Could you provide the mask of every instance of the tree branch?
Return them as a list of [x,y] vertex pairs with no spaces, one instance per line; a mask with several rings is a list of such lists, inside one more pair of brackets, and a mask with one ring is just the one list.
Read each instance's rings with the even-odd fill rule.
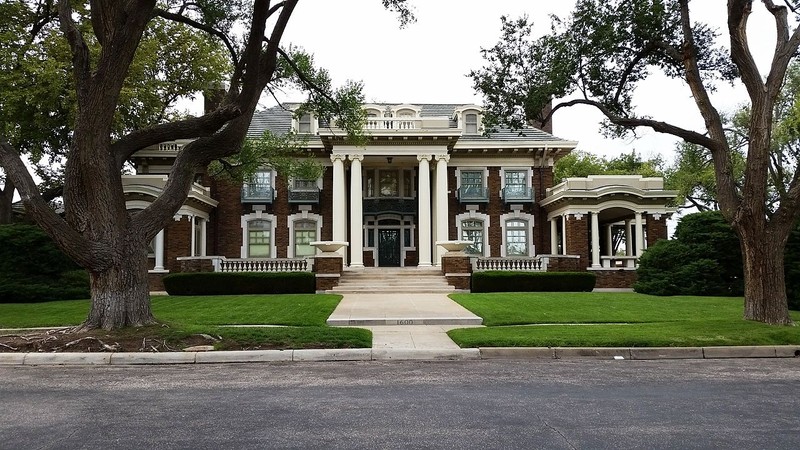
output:
[[28,212],[42,228],[68,256],[81,266],[90,270],[99,271],[111,266],[111,254],[104,242],[90,242],[66,223],[64,219],[54,212],[40,194],[34,181],[18,154],[4,139],[0,138],[0,164],[6,169],[6,176],[12,179]]
[[70,46],[72,57],[75,78],[79,102],[85,99],[88,89],[87,83],[90,78],[90,64],[89,51],[81,33],[77,28],[72,20],[72,11],[69,0],[59,0],[59,19],[62,31]]
[[229,104],[216,109],[212,112],[196,118],[190,118],[175,122],[160,124],[134,131],[117,141],[110,146],[110,151],[114,156],[117,167],[121,169],[126,160],[134,153],[146,147],[170,140],[209,136],[216,132],[229,121],[241,115],[242,111],[238,106]]
[[221,40],[226,47],[232,60],[233,66],[237,66],[239,63],[239,57],[235,49],[226,34],[208,25],[200,23],[187,17],[158,8],[153,10],[153,17],[157,16],[162,18],[168,20],[184,24],[213,36]]

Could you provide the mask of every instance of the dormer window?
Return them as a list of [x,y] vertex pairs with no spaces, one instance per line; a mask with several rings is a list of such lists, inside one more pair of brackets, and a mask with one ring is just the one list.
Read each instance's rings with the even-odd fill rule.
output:
[[464,117],[464,129],[466,134],[478,134],[478,118],[477,114],[473,113],[467,113]]
[[298,120],[298,132],[308,134],[313,132],[312,127],[312,116],[309,114],[303,114]]
[[412,118],[416,116],[416,112],[412,110],[408,109],[402,109],[398,111],[397,116],[401,118]]

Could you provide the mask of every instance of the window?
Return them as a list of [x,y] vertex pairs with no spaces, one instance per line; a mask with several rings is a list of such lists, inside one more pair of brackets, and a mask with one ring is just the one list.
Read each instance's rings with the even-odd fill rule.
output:
[[477,114],[471,113],[465,115],[465,134],[478,134],[478,125]]
[[264,220],[253,220],[248,222],[248,257],[255,258],[266,258],[270,256],[271,244],[271,225],[270,221]]
[[294,256],[298,258],[314,256],[315,252],[315,248],[309,244],[317,240],[317,226],[316,222],[310,220],[294,221]]
[[403,170],[403,196],[407,198],[413,197],[412,188],[413,188],[412,177],[412,172],[408,170]]
[[528,189],[527,180],[527,171],[519,170],[512,170],[508,171],[505,171],[505,198],[524,198],[528,196],[527,187]]
[[155,258],[155,238],[151,240],[150,241],[147,246],[147,257],[150,258]]
[[298,131],[300,133],[312,133],[312,118],[310,114],[304,114],[299,118],[299,122]]
[[484,223],[480,220],[469,219],[471,220],[463,220],[461,224],[462,235],[461,239],[465,241],[471,241],[474,243],[465,249],[465,253],[472,254],[483,255],[484,253],[483,247],[484,239]]
[[272,171],[259,171],[252,176],[247,187],[247,196],[252,197],[271,197],[272,193]]
[[528,222],[524,220],[515,220],[506,221],[505,234],[506,256],[528,256]]
[[461,197],[466,199],[473,198],[482,198],[485,196],[483,186],[483,171],[461,171]]
[[203,247],[203,223],[204,219],[199,217],[195,217],[194,222],[194,243],[193,256],[204,256]]
[[398,172],[393,170],[379,170],[380,188],[380,197],[398,197],[399,193]]
[[293,181],[293,190],[306,190],[308,191],[317,189],[317,180],[302,179],[298,179],[296,177]]

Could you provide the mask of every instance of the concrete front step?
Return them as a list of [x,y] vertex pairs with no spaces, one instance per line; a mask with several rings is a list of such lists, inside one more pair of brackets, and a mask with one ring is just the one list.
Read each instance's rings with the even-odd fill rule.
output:
[[343,272],[338,286],[326,292],[341,294],[349,293],[354,294],[364,293],[393,294],[400,292],[407,293],[452,293],[457,291],[448,284],[439,268],[423,268],[409,267],[407,268],[377,268],[347,269]]
[[[396,294],[398,293],[397,289],[383,289],[374,287],[354,288],[348,288],[336,287],[331,290],[325,291],[326,293],[335,294]],[[429,293],[434,294],[449,294],[459,292],[452,287],[447,288],[430,288],[408,289],[403,289],[403,294],[425,294]]]
[[443,317],[421,318],[418,317],[414,318],[369,318],[347,319],[327,319],[327,326],[339,326],[343,327],[352,326],[393,326],[430,325],[457,325],[461,326],[474,325],[482,325],[482,319],[478,317],[474,318],[454,317]]

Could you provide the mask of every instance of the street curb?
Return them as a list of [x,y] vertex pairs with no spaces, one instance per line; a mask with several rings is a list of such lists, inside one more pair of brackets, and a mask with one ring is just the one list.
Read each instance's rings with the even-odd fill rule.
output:
[[161,365],[286,362],[422,360],[431,361],[510,359],[540,360],[593,359],[636,360],[696,359],[751,358],[800,358],[800,345],[780,346],[701,347],[620,348],[614,347],[581,348],[577,347],[496,347],[453,349],[310,349],[286,350],[184,352],[145,353],[141,352],[80,353],[0,353],[0,366],[90,365],[94,366],[111,365]]

